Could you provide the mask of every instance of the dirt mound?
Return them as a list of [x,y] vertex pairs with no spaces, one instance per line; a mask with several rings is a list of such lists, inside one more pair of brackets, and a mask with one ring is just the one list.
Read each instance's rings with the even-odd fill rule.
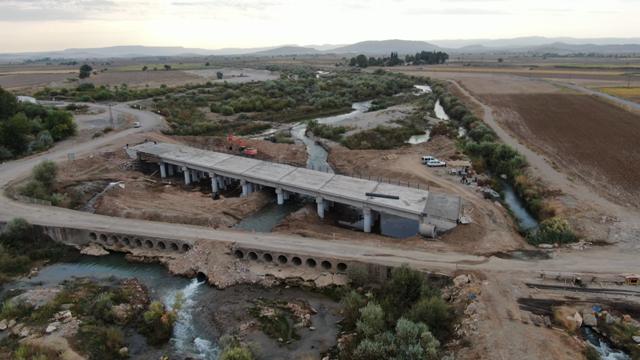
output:
[[[258,151],[256,158],[261,160],[286,163],[291,165],[305,167],[307,160],[307,154],[304,145],[288,144],[283,144],[273,143],[269,141],[249,139],[244,139],[249,147],[255,147]],[[226,137],[202,136],[175,136],[174,139],[181,143],[191,146],[207,150],[225,152],[238,153],[237,149],[230,149],[230,145],[227,141]]]

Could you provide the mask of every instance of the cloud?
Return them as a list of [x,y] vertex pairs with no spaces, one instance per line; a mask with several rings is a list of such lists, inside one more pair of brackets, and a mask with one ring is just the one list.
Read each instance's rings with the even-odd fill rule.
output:
[[183,1],[178,0],[170,2],[172,6],[187,7],[195,7],[218,8],[226,8],[242,10],[263,10],[280,4],[279,3],[270,1],[256,0],[189,0]]
[[494,9],[470,8],[446,8],[442,9],[412,9],[406,12],[407,14],[414,15],[506,15],[511,13],[506,11]]
[[109,0],[28,0],[14,1],[10,0],[0,3],[0,21],[9,22],[36,21],[80,20],[95,18],[99,18],[116,10],[118,6],[116,2]]

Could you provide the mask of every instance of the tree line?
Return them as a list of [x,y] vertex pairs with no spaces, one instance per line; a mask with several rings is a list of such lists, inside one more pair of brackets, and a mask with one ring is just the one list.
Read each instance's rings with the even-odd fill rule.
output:
[[62,140],[76,133],[76,127],[71,114],[67,111],[49,108],[36,104],[18,102],[15,96],[0,87],[0,161],[2,161],[45,150],[51,147],[54,142]]
[[349,66],[356,67],[365,68],[369,66],[397,66],[407,64],[407,65],[411,64],[418,65],[443,64],[449,59],[449,55],[445,52],[437,51],[428,52],[426,51],[422,51],[413,55],[405,55],[404,59],[400,58],[397,52],[391,52],[389,57],[368,57],[363,54],[353,57],[349,61]]

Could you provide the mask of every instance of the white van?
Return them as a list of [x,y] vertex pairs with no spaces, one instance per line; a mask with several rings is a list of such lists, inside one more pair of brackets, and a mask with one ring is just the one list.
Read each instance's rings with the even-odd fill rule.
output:
[[430,160],[431,161],[436,159],[432,156],[422,156],[422,158],[421,159],[423,164],[427,164]]

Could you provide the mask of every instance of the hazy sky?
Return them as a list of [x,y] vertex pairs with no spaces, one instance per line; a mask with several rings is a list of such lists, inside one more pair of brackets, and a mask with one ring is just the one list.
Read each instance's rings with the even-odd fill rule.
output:
[[116,45],[141,45],[198,47],[207,48],[268,46],[286,44],[343,44],[366,40],[398,39],[419,40],[473,38],[499,38],[536,35],[548,36],[595,37],[640,37],[640,0],[390,0],[96,0],[0,0],[0,52],[54,50],[75,47],[98,47]]

